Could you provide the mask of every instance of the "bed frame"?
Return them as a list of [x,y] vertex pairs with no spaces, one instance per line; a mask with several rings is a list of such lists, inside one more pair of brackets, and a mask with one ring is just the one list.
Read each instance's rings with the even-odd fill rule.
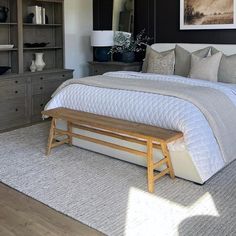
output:
[[[206,181],[201,177],[192,160],[187,150],[174,150],[174,151],[170,149],[170,155],[173,167],[175,174],[175,176],[198,183],[198,184],[202,184]],[[79,139],[74,137],[72,141],[73,145],[109,156],[114,157],[118,159],[136,164],[142,166],[146,166],[146,161],[142,158],[140,156],[111,148],[84,140]],[[141,151],[146,151],[144,146],[124,140],[120,140],[114,137],[110,137],[102,134],[95,133],[77,128],[73,128],[73,132],[78,134],[85,135],[92,138],[97,138],[109,142],[111,142],[117,145],[121,145]],[[236,46],[234,45],[193,44],[177,44],[191,52],[201,49],[208,46],[212,46],[221,51],[227,55],[236,54]],[[158,43],[151,46],[156,50],[161,52],[167,50],[175,48],[176,44],[170,43]],[[153,158],[155,162],[157,162],[164,158],[160,150],[155,150]],[[66,123],[59,119],[56,124],[58,128],[66,130],[67,128]],[[162,170],[160,167],[158,170]]]

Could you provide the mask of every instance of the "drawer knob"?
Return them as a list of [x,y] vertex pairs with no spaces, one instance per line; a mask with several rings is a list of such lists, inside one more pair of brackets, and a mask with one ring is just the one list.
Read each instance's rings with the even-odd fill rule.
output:
[[64,73],[62,76],[63,77],[65,77]]
[[40,80],[43,80],[43,77],[40,77]]
[[40,87],[40,90],[43,90],[43,87]]
[[17,84],[18,82],[16,79],[15,83]]
[[15,111],[18,112],[18,108],[16,108]]
[[17,92],[19,91],[15,91],[15,94],[19,93]]
[[40,107],[43,107],[44,105],[45,104],[40,104]]

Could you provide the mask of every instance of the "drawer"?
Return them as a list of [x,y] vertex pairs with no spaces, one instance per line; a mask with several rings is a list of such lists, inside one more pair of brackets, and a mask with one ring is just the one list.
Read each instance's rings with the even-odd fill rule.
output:
[[0,88],[3,87],[12,87],[18,85],[26,84],[26,80],[28,79],[22,77],[20,78],[15,78],[0,80]]
[[73,74],[69,72],[64,72],[66,73],[52,73],[40,75],[32,76],[32,83],[36,83],[44,81],[49,81],[51,82],[53,80],[59,80],[64,81],[73,77]]
[[111,71],[111,68],[110,68],[106,66],[93,66],[91,69],[91,74],[94,75],[100,75],[105,73]]
[[66,80],[62,79],[56,79],[54,80],[49,81],[51,82],[47,81],[43,81],[38,83],[32,83],[32,93],[33,95],[42,94],[51,94]]
[[14,127],[21,125],[26,124],[28,120],[27,106],[26,103],[25,98],[20,98],[16,99],[13,99],[9,100],[6,102],[1,102],[0,105],[0,127],[1,131],[3,129]]
[[17,98],[26,96],[27,89],[26,84],[25,84],[19,83],[21,84],[14,84],[11,86],[4,86],[0,87],[0,101],[5,100]]
[[32,116],[39,116],[41,119],[41,112],[44,108],[45,106],[51,98],[51,95],[49,94],[45,94],[47,95],[36,95],[32,97]]

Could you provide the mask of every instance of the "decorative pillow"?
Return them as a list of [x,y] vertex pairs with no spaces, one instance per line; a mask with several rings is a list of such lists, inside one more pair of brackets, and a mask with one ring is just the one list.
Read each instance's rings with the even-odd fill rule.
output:
[[[149,55],[152,53],[156,53],[157,51],[153,49],[149,46],[147,46],[146,51],[146,53],[142,68],[142,72],[144,73],[148,73],[147,72],[149,60]],[[168,53],[173,51],[173,49],[170,50],[162,52],[159,52],[159,54],[162,54],[164,56],[168,54]]]
[[[229,56],[223,55],[220,64],[218,74],[218,80],[219,82],[230,83],[236,83],[236,54],[234,54]],[[212,47],[212,55],[217,54],[215,53],[219,52],[216,48]]]
[[160,53],[153,50],[149,53],[147,72],[149,73],[153,73],[167,75],[173,75],[174,73],[175,59],[175,55],[174,50],[171,51],[167,53]]
[[214,55],[203,58],[199,57],[193,54],[192,53],[191,60],[191,67],[189,77],[191,78],[205,80],[217,82],[218,80],[218,72],[220,63],[222,56],[222,54],[223,53],[219,52]]
[[[191,65],[191,53],[178,45],[176,45],[175,52],[176,59],[175,66],[175,75],[184,76],[182,77],[187,77],[189,74],[190,69]],[[210,49],[210,47],[209,47],[193,52],[192,54],[202,58],[207,57],[209,53]]]

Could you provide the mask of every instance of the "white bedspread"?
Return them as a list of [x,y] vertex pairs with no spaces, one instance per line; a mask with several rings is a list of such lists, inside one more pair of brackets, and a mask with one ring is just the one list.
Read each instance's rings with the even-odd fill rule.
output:
[[[71,84],[62,89],[60,93],[56,94],[48,104],[46,109],[50,109],[58,107],[65,107],[94,113],[148,124],[181,131],[184,133],[184,139],[186,147],[202,179],[205,181],[225,165],[220,152],[219,148],[212,131],[207,121],[201,112],[195,106],[188,102],[177,98],[155,94],[140,92],[100,88],[76,84]],[[173,81],[186,84],[196,84],[202,86],[211,87],[219,90],[223,92],[236,104],[236,92],[235,88],[224,84],[198,80],[188,79],[177,76],[165,76],[150,74],[146,74],[134,72],[111,72],[106,74],[108,75],[126,78],[161,80]],[[224,112],[223,107],[221,112]]]

